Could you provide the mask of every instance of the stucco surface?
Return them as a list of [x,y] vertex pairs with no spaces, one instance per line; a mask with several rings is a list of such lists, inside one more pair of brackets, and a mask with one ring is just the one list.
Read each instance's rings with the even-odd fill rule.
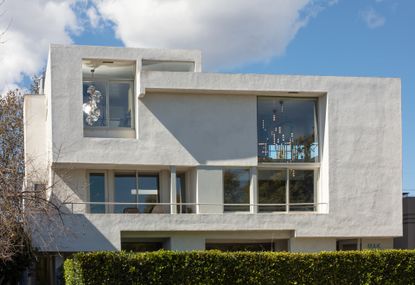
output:
[[[99,58],[140,60],[147,57],[196,60],[200,65],[200,54],[196,52],[113,48],[52,46],[47,72],[51,78],[46,81],[47,123],[47,142],[55,167],[72,167],[74,171],[102,166],[121,169],[124,164],[137,169],[147,167],[194,167],[187,184],[201,190],[191,200],[200,202],[221,200],[221,172],[214,170],[218,167],[235,166],[257,167],[256,96],[308,96],[320,98],[320,142],[322,158],[320,165],[320,202],[329,203],[318,213],[164,215],[68,215],[69,224],[77,229],[83,229],[80,234],[89,239],[94,237],[88,231],[90,226],[103,236],[103,248],[112,248],[116,243],[121,230],[151,231],[254,230],[294,231],[296,237],[392,237],[402,235],[402,213],[401,190],[402,166],[401,99],[400,80],[395,78],[336,77],[241,74],[150,72],[137,72],[135,102],[137,118],[136,138],[92,138],[83,136],[82,107],[82,84],[81,62],[83,58]],[[76,196],[81,200],[87,196],[83,193]],[[76,191],[69,186],[66,191]]]

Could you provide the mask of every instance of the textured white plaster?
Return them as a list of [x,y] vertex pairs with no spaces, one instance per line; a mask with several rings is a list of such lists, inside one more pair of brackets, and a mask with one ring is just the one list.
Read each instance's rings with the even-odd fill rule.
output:
[[[136,107],[137,121],[136,138],[83,138],[81,82],[82,82],[81,63],[82,58],[99,58],[137,60],[150,57],[201,61],[198,52],[93,47],[52,46],[47,72],[45,89],[47,105],[46,142],[56,166],[71,172],[72,181],[83,181],[86,169],[102,168],[109,169],[168,169],[173,166],[189,169],[186,184],[189,190],[189,202],[217,202],[223,199],[220,167],[231,166],[257,167],[256,96],[304,96],[319,97],[320,150],[321,154],[318,201],[329,205],[319,207],[319,213],[235,214],[136,215],[92,214],[67,216],[69,227],[73,227],[83,239],[77,244],[64,239],[60,240],[67,248],[76,247],[87,250],[119,248],[120,231],[293,231],[296,238],[363,238],[389,238],[402,235],[402,214],[401,189],[402,165],[401,100],[400,79],[391,78],[332,77],[243,74],[210,74],[200,73],[144,72],[137,74]],[[81,201],[86,201],[86,194],[67,183],[61,190],[73,195]],[[169,177],[167,171],[163,176],[163,201],[169,201]],[[28,129],[43,124],[35,119]],[[209,207],[207,213],[218,212]],[[291,91],[302,92],[298,94],[286,93]],[[302,248],[298,240],[296,248]],[[303,248],[311,248],[305,243]]]

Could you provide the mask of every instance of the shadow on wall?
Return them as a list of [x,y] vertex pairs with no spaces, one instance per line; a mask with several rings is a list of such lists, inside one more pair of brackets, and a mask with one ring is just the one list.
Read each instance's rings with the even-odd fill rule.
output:
[[210,161],[240,160],[245,159],[256,160],[257,155],[256,96],[241,95],[163,94],[148,94],[141,99],[142,103],[139,107],[141,136],[150,136],[154,129],[148,128],[150,124],[161,123],[176,140],[202,165]]
[[87,201],[87,195],[85,177],[85,171],[77,169],[55,169],[54,174],[54,179],[55,183],[52,187],[52,195],[51,200],[60,210],[60,214],[54,211],[44,214],[39,214],[33,218],[32,229],[33,243],[40,251],[57,252],[91,251],[96,250],[117,250],[111,242],[88,220],[84,214],[72,214],[72,212],[77,213],[84,213],[86,209],[86,204],[75,204],[72,210],[70,204],[65,205],[64,202],[82,202]]
[[62,214],[62,221],[58,216],[52,217],[38,216],[34,222],[35,228],[33,231],[33,245],[41,251],[50,252],[69,252],[86,251],[109,250],[113,251],[118,249],[82,214]]

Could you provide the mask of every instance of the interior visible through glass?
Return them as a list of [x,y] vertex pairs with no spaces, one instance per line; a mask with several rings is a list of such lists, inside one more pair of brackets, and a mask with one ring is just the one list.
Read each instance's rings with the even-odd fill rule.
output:
[[83,103],[82,107],[84,128],[134,128],[134,91],[135,69],[135,62],[129,61],[116,61],[92,59],[85,59],[82,63],[83,87]]
[[114,179],[114,201],[120,203],[131,203],[133,204],[114,205],[114,213],[129,213],[138,212],[137,205],[138,199],[136,192],[137,187],[136,180],[136,176],[135,172],[130,174],[115,174]]
[[258,97],[257,106],[258,153],[258,160],[261,162],[317,162],[319,159],[319,153],[317,129],[317,99],[297,98],[271,97]]

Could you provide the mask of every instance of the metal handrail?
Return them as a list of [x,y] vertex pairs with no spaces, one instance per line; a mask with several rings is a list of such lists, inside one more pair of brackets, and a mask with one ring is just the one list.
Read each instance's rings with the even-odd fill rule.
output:
[[326,205],[329,203],[190,203],[186,202],[182,203],[168,203],[164,202],[154,203],[129,202],[86,202],[80,201],[82,202],[64,202],[63,205],[71,205],[72,214],[74,209],[74,205],[130,205],[139,206],[152,205],[157,206],[155,205],[168,206],[244,206],[251,207],[249,206],[258,207],[265,206],[269,207],[274,206],[282,206],[286,207],[295,206],[312,206],[315,208],[320,205]]

